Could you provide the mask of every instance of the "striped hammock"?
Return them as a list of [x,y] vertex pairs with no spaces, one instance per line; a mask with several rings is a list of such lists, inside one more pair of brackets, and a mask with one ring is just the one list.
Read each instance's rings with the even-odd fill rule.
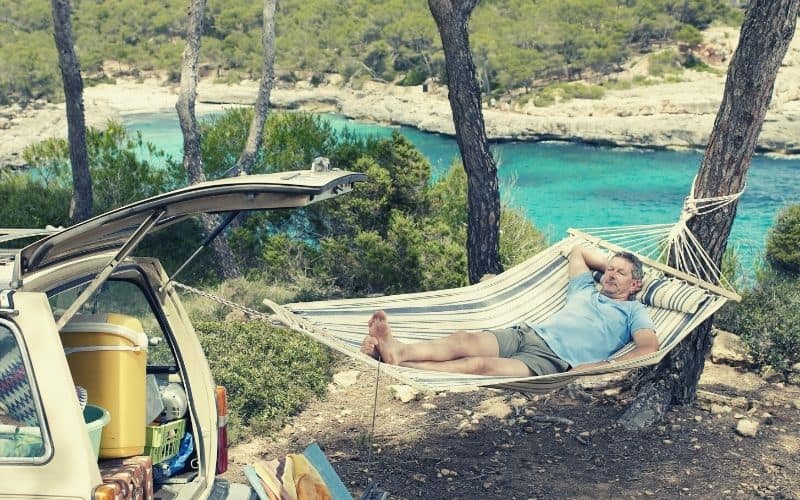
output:
[[[273,319],[338,351],[376,367],[379,362],[360,352],[360,346],[368,332],[367,321],[375,310],[385,310],[396,339],[403,342],[430,340],[459,330],[470,331],[499,329],[526,321],[539,322],[564,306],[568,281],[566,253],[576,245],[594,245],[612,252],[623,250],[620,246],[571,229],[571,236],[555,244],[520,264],[488,280],[461,288],[369,298],[336,300],[278,305],[268,300],[263,302],[274,311]],[[730,299],[738,300],[738,295],[641,255],[646,271],[642,290],[636,295],[645,305],[655,325],[660,346],[659,350],[648,355],[588,370],[519,378],[436,372],[382,364],[380,369],[401,381],[418,389],[438,391],[468,386],[488,386],[535,393],[547,393],[580,377],[636,368],[656,364],[686,336]],[[611,357],[618,357],[635,348],[630,342]]]

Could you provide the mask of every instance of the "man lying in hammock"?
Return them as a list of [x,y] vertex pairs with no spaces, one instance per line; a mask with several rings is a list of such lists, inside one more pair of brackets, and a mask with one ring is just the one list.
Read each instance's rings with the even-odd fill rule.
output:
[[[635,255],[626,252],[614,254],[609,260],[599,251],[577,245],[569,254],[568,272],[570,279],[564,307],[542,322],[535,324],[524,323],[496,331],[456,332],[440,339],[405,344],[394,339],[384,311],[376,311],[368,322],[369,334],[363,342],[361,351],[386,363],[428,370],[499,376],[518,376],[543,375],[572,370],[583,370],[652,353],[659,348],[653,324],[642,303],[630,299],[641,288],[642,264]],[[636,348],[612,361],[609,357],[632,339]],[[600,292],[596,289],[591,270],[603,271]]]

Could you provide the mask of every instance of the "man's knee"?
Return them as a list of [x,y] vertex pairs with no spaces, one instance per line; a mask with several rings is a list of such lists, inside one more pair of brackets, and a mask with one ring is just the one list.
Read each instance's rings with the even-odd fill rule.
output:
[[487,375],[492,374],[493,369],[493,365],[490,359],[485,357],[472,357],[467,359],[469,373],[477,375]]

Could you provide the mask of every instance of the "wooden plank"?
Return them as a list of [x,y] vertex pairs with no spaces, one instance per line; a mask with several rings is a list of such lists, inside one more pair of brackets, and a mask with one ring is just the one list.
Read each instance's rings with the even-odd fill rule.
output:
[[[637,255],[643,263],[653,268],[658,269],[670,275],[729,299],[737,302],[741,302],[741,295],[681,271],[645,256]],[[576,229],[571,228],[566,231],[571,235],[577,236],[614,252],[622,252],[629,251],[624,248],[615,244]]]

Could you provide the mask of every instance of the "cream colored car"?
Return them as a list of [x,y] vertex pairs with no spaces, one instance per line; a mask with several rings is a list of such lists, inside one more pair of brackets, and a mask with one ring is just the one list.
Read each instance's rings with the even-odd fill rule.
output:
[[[121,457],[141,452],[140,427],[148,422],[140,416],[152,406],[141,398],[152,397],[140,377],[139,365],[161,383],[175,383],[185,396],[182,426],[192,437],[194,451],[187,461],[187,469],[156,488],[156,498],[251,498],[249,486],[228,484],[216,475],[227,468],[225,409],[198,339],[168,275],[156,259],[131,256],[144,236],[200,213],[232,214],[242,211],[300,207],[350,191],[355,182],[366,180],[362,173],[336,171],[298,171],[230,178],[191,186],[118,209],[60,231],[0,230],[0,243],[5,247],[22,237],[42,238],[18,250],[0,249],[0,498],[114,498],[103,481],[105,457]],[[88,391],[89,405],[101,392],[110,418],[103,430],[99,446],[88,429],[80,398]],[[101,338],[114,339],[107,346],[91,347]]]

